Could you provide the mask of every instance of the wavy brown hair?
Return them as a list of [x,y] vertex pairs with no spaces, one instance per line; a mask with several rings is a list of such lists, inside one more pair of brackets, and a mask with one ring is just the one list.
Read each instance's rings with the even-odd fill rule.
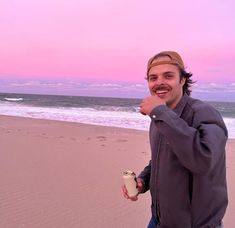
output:
[[192,91],[191,89],[192,85],[196,82],[191,79],[191,78],[193,74],[190,72],[186,72],[185,70],[181,69],[180,69],[180,79],[182,80],[183,78],[187,79],[185,81],[185,83],[183,87],[183,93],[185,93],[190,96]]

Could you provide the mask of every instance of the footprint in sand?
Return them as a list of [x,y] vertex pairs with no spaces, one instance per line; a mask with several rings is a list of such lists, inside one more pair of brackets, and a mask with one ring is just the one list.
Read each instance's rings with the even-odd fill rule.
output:
[[129,140],[123,139],[119,139],[115,141],[119,143],[122,142],[127,142]]
[[[41,133],[39,136],[43,138],[48,138],[47,134],[45,133]],[[28,131],[28,133],[29,133],[29,132]]]
[[104,136],[97,136],[96,138],[100,140],[101,141],[106,141],[107,138]]
[[143,154],[146,154],[147,156],[148,153],[144,151],[140,152]]

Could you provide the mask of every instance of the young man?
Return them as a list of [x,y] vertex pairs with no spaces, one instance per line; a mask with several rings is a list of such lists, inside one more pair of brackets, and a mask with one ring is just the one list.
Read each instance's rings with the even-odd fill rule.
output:
[[[184,64],[179,54],[172,51],[165,51],[156,55],[149,60],[147,68],[147,78],[149,89],[151,95],[143,100],[140,106],[140,113],[147,115],[151,118],[150,132],[151,160],[138,177],[137,182],[139,193],[143,193],[150,189],[152,203],[151,207],[152,211],[152,217],[148,227],[177,228],[217,228],[222,227],[222,220],[225,213],[228,201],[227,196],[226,176],[225,153],[225,146],[227,138],[227,130],[219,112],[209,105],[201,101],[189,97],[191,84],[193,83],[191,79],[192,74],[186,72]],[[125,186],[123,186],[123,193],[126,198],[135,201],[138,197],[129,197]]]

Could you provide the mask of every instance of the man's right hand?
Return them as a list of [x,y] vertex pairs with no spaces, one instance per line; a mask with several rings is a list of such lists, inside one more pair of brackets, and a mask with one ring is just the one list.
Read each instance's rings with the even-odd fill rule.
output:
[[[123,196],[127,199],[131,200],[132,201],[137,201],[138,199],[138,195],[133,197],[129,197],[128,192],[125,185],[123,185],[122,188]],[[142,192],[144,186],[143,185],[143,181],[139,178],[137,178],[137,186],[139,194],[141,192]]]

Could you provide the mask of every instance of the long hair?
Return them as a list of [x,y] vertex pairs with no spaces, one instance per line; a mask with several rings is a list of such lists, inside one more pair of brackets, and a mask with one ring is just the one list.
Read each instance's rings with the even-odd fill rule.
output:
[[196,82],[191,79],[191,78],[193,74],[190,72],[186,72],[185,70],[181,69],[180,69],[180,79],[182,80],[183,78],[187,79],[185,81],[185,83],[183,87],[183,93],[185,93],[190,96],[192,91],[191,89],[192,85]]

